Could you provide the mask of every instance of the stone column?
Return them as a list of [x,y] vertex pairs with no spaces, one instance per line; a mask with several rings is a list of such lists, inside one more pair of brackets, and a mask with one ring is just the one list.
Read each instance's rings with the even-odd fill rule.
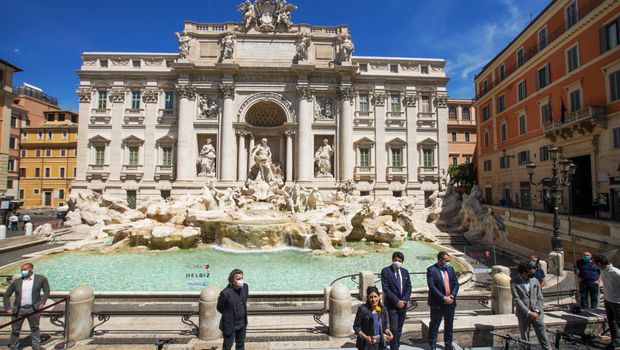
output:
[[77,173],[76,180],[85,180],[88,169],[89,162],[95,162],[89,155],[89,142],[88,127],[90,123],[91,103],[93,92],[90,87],[80,87],[76,92],[79,98],[79,113],[80,119],[78,125],[78,132],[77,161]]
[[111,104],[111,134],[109,146],[109,151],[106,155],[105,163],[110,165],[110,180],[120,180],[120,177],[123,163],[126,162],[123,152],[122,141],[123,137],[122,135],[124,120],[125,108],[125,99],[126,91],[124,87],[113,87],[109,93],[109,97]]
[[292,139],[295,134],[295,130],[285,130],[284,134],[286,138],[286,183],[293,182],[293,143]]
[[340,168],[340,174],[339,179],[342,181],[353,179],[354,160],[353,147],[353,140],[352,136],[353,130],[353,115],[354,89],[349,86],[342,86],[339,92],[339,97],[342,103],[340,114],[340,121],[338,126],[339,132],[339,148],[336,152],[339,154]]
[[70,298],[67,317],[65,316],[68,323],[68,340],[71,342],[90,338],[93,325],[92,311],[94,302],[94,293],[92,289],[85,285],[81,285],[72,289],[70,293]]
[[386,100],[390,97],[383,91],[374,94],[373,98],[375,107],[374,109],[375,115],[375,153],[374,162],[376,178],[377,183],[386,183],[386,172],[387,164],[385,144],[385,140],[386,118],[387,118],[386,113],[388,109],[386,106]]
[[439,175],[443,169],[448,170],[448,133],[447,124],[448,120],[447,95],[441,94],[436,97],[437,106],[437,126],[438,130],[437,139],[438,143],[437,156],[437,162]]
[[344,286],[340,284],[336,284],[331,288],[330,295],[329,320],[329,336],[340,338],[347,337],[352,333],[352,322],[351,318],[352,308],[352,302],[349,290]]
[[250,133],[249,147],[248,152],[248,172],[249,172],[254,164],[254,161],[250,154],[254,148],[255,146],[255,135],[252,133]]
[[149,87],[142,92],[145,105],[145,134],[143,148],[143,170],[144,172],[143,179],[149,181],[153,181],[157,163],[156,131],[156,127],[158,114],[158,104],[159,91],[154,87]]
[[313,136],[312,132],[313,112],[312,104],[314,92],[309,86],[301,86],[297,89],[299,97],[299,109],[298,124],[297,147],[298,151],[297,158],[297,164],[298,168],[297,179],[301,181],[308,181],[312,180],[314,176],[313,171]]
[[249,133],[245,130],[237,130],[236,133],[238,136],[238,181],[245,181],[247,177],[248,170],[247,169],[248,161],[247,156],[248,158],[248,151],[246,147],[246,137]]
[[191,105],[195,100],[196,96],[196,89],[188,85],[177,85],[177,91],[180,98],[179,107],[179,113],[177,125],[178,129],[177,140],[177,151],[176,162],[177,166],[176,173],[177,180],[190,180],[194,178],[196,174],[195,165],[195,155],[198,150],[192,149],[193,143],[193,118],[192,113],[193,109]]
[[219,144],[221,157],[218,161],[221,170],[220,173],[220,179],[223,181],[235,181],[236,177],[236,167],[237,163],[235,159],[237,151],[237,147],[235,137],[235,132],[233,127],[234,117],[234,106],[235,88],[234,84],[220,84],[220,93],[223,100],[223,110],[221,126],[221,135]]
[[199,338],[202,340],[214,340],[221,337],[221,332],[219,328],[219,323],[222,315],[216,309],[218,298],[221,290],[215,286],[211,285],[201,291],[199,302]]
[[406,110],[407,145],[407,160],[408,182],[417,184],[418,180],[417,176],[419,160],[416,142],[417,128],[417,108],[416,108],[418,96],[414,94],[406,94],[403,100]]

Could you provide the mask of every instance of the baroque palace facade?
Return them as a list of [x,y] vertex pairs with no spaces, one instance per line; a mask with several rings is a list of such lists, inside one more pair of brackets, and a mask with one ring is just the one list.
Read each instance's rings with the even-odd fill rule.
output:
[[261,156],[274,164],[268,171],[282,178],[280,185],[296,183],[328,193],[352,179],[358,194],[378,196],[413,196],[422,209],[424,198],[438,188],[441,175],[448,168],[447,125],[448,118],[445,61],[441,59],[370,57],[352,56],[354,46],[348,26],[322,27],[292,24],[289,17],[296,7],[279,1],[258,0],[242,4],[243,22],[218,24],[186,22],[182,33],[176,33],[179,43],[179,53],[145,53],[85,52],[79,74],[79,129],[77,179],[73,185],[75,189],[87,188],[125,198],[132,204],[154,195],[168,196],[199,192],[208,181],[218,188],[238,187],[255,178],[251,170],[258,166],[263,177],[268,178],[260,164]]

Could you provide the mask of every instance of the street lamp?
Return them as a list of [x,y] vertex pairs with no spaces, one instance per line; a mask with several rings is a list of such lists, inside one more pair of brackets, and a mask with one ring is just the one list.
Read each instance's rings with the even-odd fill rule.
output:
[[[552,178],[547,177],[536,183],[533,180],[533,176],[535,172],[536,166],[532,161],[526,165],[530,183],[535,186],[541,185],[546,183],[550,183],[550,191],[549,195],[552,199],[553,213],[553,228],[552,247],[554,251],[563,252],[563,245],[559,229],[559,216],[558,218],[559,195],[560,189],[571,185],[572,179],[576,171],[576,165],[571,161],[567,159],[558,160],[560,156],[558,148],[554,145],[549,150],[549,155],[552,160]],[[558,177],[558,169],[560,173]]]

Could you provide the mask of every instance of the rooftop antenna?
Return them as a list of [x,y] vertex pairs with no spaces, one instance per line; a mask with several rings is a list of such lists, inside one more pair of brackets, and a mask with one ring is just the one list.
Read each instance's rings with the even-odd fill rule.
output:
[[530,13],[530,18],[529,23],[531,24],[532,23],[532,19],[533,15],[531,11]]

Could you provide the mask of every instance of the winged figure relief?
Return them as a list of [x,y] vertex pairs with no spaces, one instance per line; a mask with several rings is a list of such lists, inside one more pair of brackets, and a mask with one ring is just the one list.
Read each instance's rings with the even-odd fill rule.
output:
[[280,25],[284,26],[286,30],[289,30],[292,24],[291,17],[291,11],[298,10],[297,6],[290,4],[288,4],[286,0],[254,0],[254,4],[250,0],[246,0],[237,6],[237,10],[242,11],[243,19],[239,30],[248,31],[254,24],[260,31],[268,31],[275,30]]

